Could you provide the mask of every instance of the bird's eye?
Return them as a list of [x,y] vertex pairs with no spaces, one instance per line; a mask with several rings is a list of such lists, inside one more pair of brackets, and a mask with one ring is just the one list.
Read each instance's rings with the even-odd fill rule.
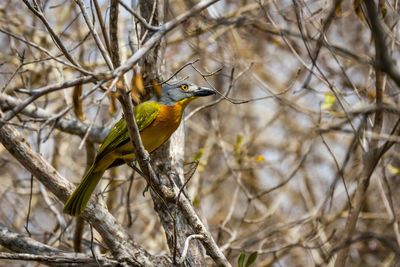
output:
[[187,90],[188,89],[188,85],[187,84],[183,84],[182,86],[181,84],[181,89],[183,90]]

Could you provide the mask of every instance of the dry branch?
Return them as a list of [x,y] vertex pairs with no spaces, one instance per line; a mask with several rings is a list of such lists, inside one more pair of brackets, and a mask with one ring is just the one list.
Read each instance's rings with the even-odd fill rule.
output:
[[[123,262],[127,261],[133,264],[148,266],[163,265],[167,263],[166,258],[163,257],[159,258],[153,257],[130,239],[128,235],[111,214],[102,206],[95,204],[95,199],[93,196],[88,204],[87,208],[82,216],[98,231],[103,238],[106,244],[117,260]],[[50,191],[58,198],[64,202],[66,201],[70,193],[72,193],[73,186],[39,155],[34,151],[26,141],[20,135],[16,130],[9,126],[4,125],[0,130],[0,141],[9,152],[29,171]]]

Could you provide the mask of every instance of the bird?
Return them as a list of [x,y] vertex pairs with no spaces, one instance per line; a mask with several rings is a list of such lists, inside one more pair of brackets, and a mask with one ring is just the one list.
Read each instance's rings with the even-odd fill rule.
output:
[[[162,85],[161,95],[158,100],[156,97],[135,106],[133,112],[144,148],[150,153],[166,142],[179,126],[183,115],[184,110],[190,102],[199,97],[209,96],[215,94],[215,90],[205,87],[199,86],[188,81],[182,81],[173,83],[166,83]],[[93,163],[84,175],[81,181],[67,201],[62,212],[74,216],[78,216],[85,210],[87,203],[105,171],[110,168],[132,162],[135,158],[132,143],[130,139],[125,119],[121,118],[113,127],[105,138],[97,153]]]

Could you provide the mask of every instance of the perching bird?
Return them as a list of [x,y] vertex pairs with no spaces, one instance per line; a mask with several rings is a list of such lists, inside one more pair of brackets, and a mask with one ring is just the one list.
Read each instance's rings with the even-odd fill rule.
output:
[[[142,103],[134,107],[134,114],[144,147],[149,153],[161,146],[172,134],[179,126],[185,107],[193,100],[197,97],[207,96],[215,94],[214,90],[205,87],[201,87],[189,82],[184,81],[174,84],[164,84],[162,87],[162,94],[159,100],[150,100]],[[135,157],[127,128],[126,122],[123,117],[115,125],[106,137],[98,151],[94,162],[84,175],[82,180],[65,204],[64,208],[64,212],[73,216],[78,216],[83,212],[92,193],[106,170],[110,168],[131,162]]]

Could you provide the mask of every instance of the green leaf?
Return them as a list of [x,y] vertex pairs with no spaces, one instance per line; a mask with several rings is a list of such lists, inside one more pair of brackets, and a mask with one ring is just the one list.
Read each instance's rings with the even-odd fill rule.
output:
[[202,156],[204,152],[204,148],[202,148],[198,150],[194,156],[193,161],[195,161],[199,160]]
[[385,18],[387,13],[387,10],[384,6],[381,10],[382,18],[383,20]]
[[238,135],[237,138],[236,144],[234,146],[235,156],[238,160],[240,158],[241,152],[241,148],[243,141],[243,137],[242,135]]
[[239,146],[239,148],[242,144],[243,140],[243,136],[242,135],[238,135],[237,138],[237,146]]
[[199,207],[200,203],[200,200],[198,196],[195,196],[192,202],[193,206],[195,207]]
[[254,263],[258,255],[257,251],[254,252],[248,257],[245,267],[250,267],[250,265]]
[[243,267],[244,262],[245,258],[245,252],[242,252],[239,257],[238,262],[238,267]]

